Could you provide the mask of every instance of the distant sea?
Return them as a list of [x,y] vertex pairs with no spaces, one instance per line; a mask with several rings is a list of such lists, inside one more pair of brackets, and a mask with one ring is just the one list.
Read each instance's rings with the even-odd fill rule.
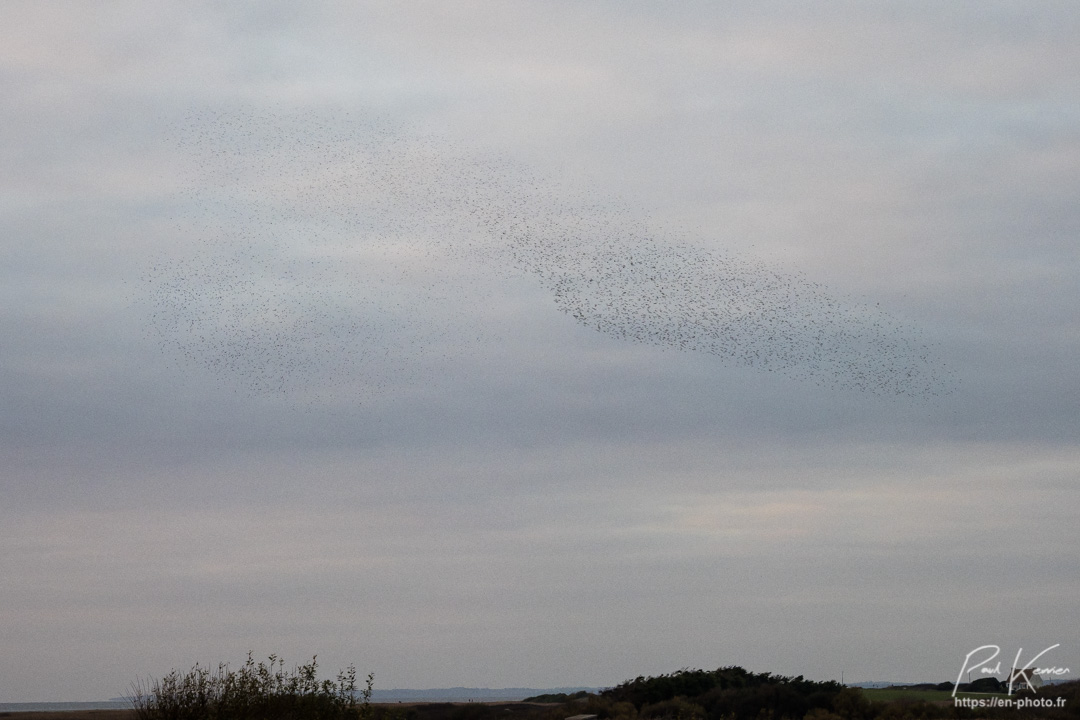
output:
[[545,694],[563,693],[570,694],[583,690],[596,693],[606,688],[578,686],[540,689],[536,688],[472,688],[460,687],[433,689],[390,689],[384,690],[374,689],[371,700],[376,703],[397,702],[462,702],[472,701],[483,702],[502,702],[519,701],[525,698]]
[[0,703],[0,712],[73,711],[119,709],[129,709],[133,706],[127,701],[109,700],[111,701],[85,702],[55,702],[33,703]]
[[[412,689],[404,689],[374,690],[371,701],[379,703],[410,702],[505,702],[521,700],[526,697],[551,693],[572,693],[581,690],[596,692],[604,688],[572,687],[540,689],[532,688],[506,688],[500,689],[455,687],[449,688],[420,690]],[[126,700],[115,698],[107,701],[87,702],[4,703],[0,703],[0,712],[70,711],[78,710],[130,709],[133,705]]]

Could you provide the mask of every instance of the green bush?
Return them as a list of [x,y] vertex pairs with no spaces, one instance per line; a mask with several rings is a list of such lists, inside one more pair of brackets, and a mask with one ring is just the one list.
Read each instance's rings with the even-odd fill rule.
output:
[[674,698],[645,705],[640,712],[640,717],[645,720],[704,720],[706,713],[705,708],[698,704],[692,703],[682,696],[678,696]]
[[182,674],[174,670],[159,680],[137,681],[133,684],[133,703],[138,720],[372,720],[370,701],[374,674],[368,674],[366,688],[357,693],[355,666],[339,673],[336,680],[318,680],[316,659],[289,672],[284,671],[284,661],[272,654],[268,663],[256,663],[249,652],[246,662],[239,670],[233,671],[224,663],[214,672],[197,664],[190,671]]
[[[702,706],[712,715],[722,716],[731,711],[730,707],[714,714],[713,707],[720,700],[730,705],[733,698],[748,696],[766,698],[758,689],[768,687],[773,694],[796,695],[805,698],[799,704],[808,707],[826,705],[830,697],[842,689],[841,685],[833,681],[822,682],[808,681],[801,676],[788,677],[766,673],[754,673],[737,666],[728,666],[712,671],[685,668],[677,672],[651,677],[639,677],[604,691],[602,695],[610,699],[631,702],[638,708],[682,696]],[[817,695],[814,703],[804,700]]]

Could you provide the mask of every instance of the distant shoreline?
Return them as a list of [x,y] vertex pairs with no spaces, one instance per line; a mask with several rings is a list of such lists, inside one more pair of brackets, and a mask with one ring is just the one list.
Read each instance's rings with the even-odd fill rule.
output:
[[131,710],[133,705],[128,701],[124,700],[110,700],[106,701],[71,702],[0,703],[0,715],[7,716],[12,713],[33,712],[75,712]]
[[[0,717],[4,720],[134,720],[136,711],[125,703],[109,702],[87,703],[0,703]],[[385,700],[372,701],[372,705],[381,706],[467,705],[465,704],[510,705],[521,703],[517,701],[494,698],[473,700],[465,699],[443,700],[427,700],[405,699],[389,701]],[[544,706],[549,704],[529,702],[525,706]]]
[[[371,698],[372,703],[394,704],[398,703],[519,702],[526,698],[540,695],[561,693],[570,694],[581,691],[597,693],[608,688],[576,686],[552,688],[482,688],[460,687],[425,689],[375,689]],[[0,713],[6,717],[8,713],[37,712],[79,712],[103,710],[131,710],[130,701],[120,698],[112,698],[102,701],[70,702],[0,703]]]

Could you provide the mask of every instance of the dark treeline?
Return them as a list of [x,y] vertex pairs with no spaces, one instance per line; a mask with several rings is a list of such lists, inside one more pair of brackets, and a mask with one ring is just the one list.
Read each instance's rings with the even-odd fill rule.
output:
[[767,673],[755,673],[738,666],[729,666],[710,671],[689,669],[652,677],[638,677],[603,692],[596,714],[602,718],[604,702],[612,702],[613,717],[623,720],[644,720],[672,718],[678,720],[711,720],[767,717],[780,718],[803,718],[813,711],[822,716],[835,710],[848,710],[863,697],[855,691],[846,692],[838,681],[816,682],[799,677],[789,677]]
[[1060,697],[1066,699],[1063,707],[1028,709],[1003,708],[999,709],[957,707],[952,700],[928,701],[915,698],[884,702],[871,700],[862,689],[846,687],[835,681],[817,682],[803,678],[751,672],[735,665],[710,671],[687,669],[659,676],[635,678],[596,695],[564,705],[546,720],[559,720],[575,714],[595,714],[599,720],[810,720],[887,720],[957,718],[1080,718],[1080,682],[1041,688],[1036,696],[1029,693],[1014,694],[1014,698],[1029,697],[1048,701]]
[[836,681],[817,682],[806,680],[801,676],[788,677],[766,673],[754,673],[737,666],[730,666],[711,671],[684,669],[673,673],[652,677],[638,677],[603,692],[604,696],[619,701],[629,701],[639,708],[649,704],[671,700],[678,697],[705,699],[715,699],[727,691],[740,692],[763,687],[782,688],[802,697],[818,696],[822,699],[840,692],[844,688]]

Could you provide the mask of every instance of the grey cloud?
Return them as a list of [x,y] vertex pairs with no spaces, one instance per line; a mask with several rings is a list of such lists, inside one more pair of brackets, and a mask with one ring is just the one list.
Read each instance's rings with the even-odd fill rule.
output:
[[[729,4],[553,4],[240,6],[54,5],[12,4],[0,33],[0,189],[0,576],[0,633],[13,648],[0,663],[4,702],[118,696],[135,676],[270,652],[374,669],[379,686],[599,684],[691,665],[742,664],[757,670],[853,679],[946,680],[966,651],[982,643],[1075,645],[1076,405],[1075,83],[1077,14],[1071,4]],[[306,407],[239,388],[228,377],[163,351],[141,284],[161,257],[208,270],[206,228],[238,232],[215,252],[240,248],[251,215],[212,225],[206,200],[223,198],[264,222],[269,198],[307,209],[289,231],[329,234],[337,205],[244,184],[196,182],[169,129],[206,108],[225,115],[238,107],[371,117],[529,168],[569,198],[590,197],[685,242],[693,259],[736,255],[821,284],[844,302],[870,304],[923,333],[961,380],[954,394],[926,403],[827,389],[701,355],[619,342],[575,323],[536,276],[456,256],[403,254],[440,239],[417,223],[377,253],[300,278],[315,298],[355,279],[380,303],[399,292],[426,348],[386,380],[393,391],[355,404],[336,390]],[[279,243],[249,267],[258,279],[287,266],[293,251]],[[373,283],[389,265],[394,282]],[[303,292],[286,306],[305,311]]]

